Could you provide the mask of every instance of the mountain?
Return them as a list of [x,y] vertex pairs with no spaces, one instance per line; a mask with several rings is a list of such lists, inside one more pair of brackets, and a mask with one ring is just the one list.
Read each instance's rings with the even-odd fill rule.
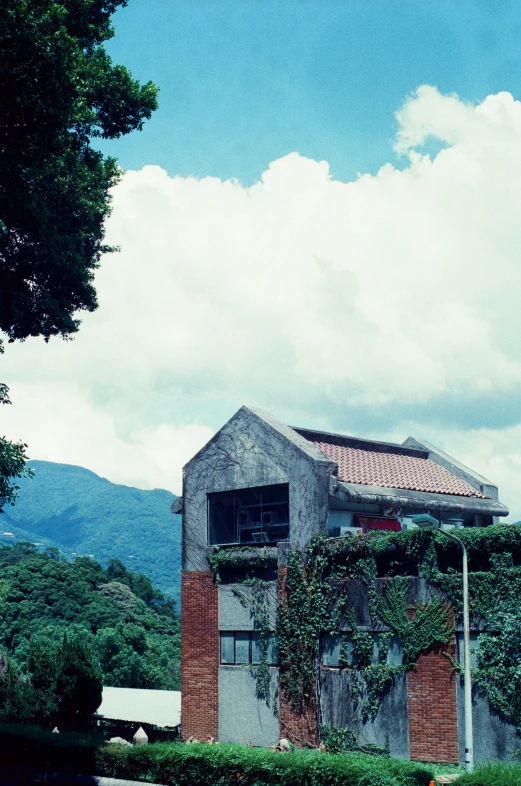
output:
[[181,516],[171,514],[170,507],[176,497],[169,491],[158,489],[147,491],[113,483],[82,467],[41,461],[32,461],[28,464],[35,473],[32,479],[23,479],[19,482],[20,490],[15,506],[7,508],[0,518],[0,544],[9,544],[21,540],[28,540],[42,547],[55,546],[68,558],[88,554],[105,566],[112,557],[121,560],[130,570],[146,574],[156,586],[179,602],[181,562]]

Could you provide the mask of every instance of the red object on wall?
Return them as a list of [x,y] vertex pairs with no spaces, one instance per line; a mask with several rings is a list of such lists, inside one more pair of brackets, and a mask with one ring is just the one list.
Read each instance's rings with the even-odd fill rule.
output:
[[[453,640],[448,644],[420,655],[415,668],[407,674],[410,760],[458,763],[458,737],[456,691],[456,681],[453,667],[447,655],[456,658],[455,642]],[[409,617],[414,616],[415,610],[410,608]]]
[[202,741],[206,740],[208,735],[218,738],[218,687],[220,642],[218,624],[218,589],[212,572],[182,572],[181,639],[181,718],[183,739],[193,736]]
[[357,516],[357,520],[358,524],[362,529],[365,532],[376,530],[391,531],[401,531],[402,529],[399,520],[388,518],[377,518],[373,517]]

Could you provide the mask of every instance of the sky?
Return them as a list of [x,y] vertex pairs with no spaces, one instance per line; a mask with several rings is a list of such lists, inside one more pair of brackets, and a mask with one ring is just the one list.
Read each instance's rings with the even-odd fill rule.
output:
[[104,153],[116,156],[126,172],[113,192],[113,211],[106,228],[106,240],[121,250],[104,258],[95,279],[101,307],[85,316],[75,341],[33,339],[7,346],[1,367],[14,404],[1,412],[0,433],[27,442],[31,458],[83,465],[116,483],[181,491],[181,466],[244,404],[263,407],[286,424],[401,442],[409,435],[429,440],[499,485],[500,499],[511,508],[511,520],[521,519],[521,317],[519,313],[521,221],[521,6],[513,2],[353,1],[133,0],[115,15],[116,35],[107,47],[115,62],[127,65],[135,77],[159,85],[160,108],[142,131],[101,146]]

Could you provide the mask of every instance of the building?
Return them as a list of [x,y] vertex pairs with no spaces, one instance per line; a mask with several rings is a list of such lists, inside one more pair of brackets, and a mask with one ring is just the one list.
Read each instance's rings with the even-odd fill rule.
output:
[[[509,512],[498,500],[498,487],[429,444],[409,437],[402,445],[358,439],[283,425],[266,412],[244,406],[184,468],[183,498],[182,653],[182,734],[203,739],[210,735],[222,740],[267,745],[285,735],[302,744],[317,744],[318,723],[355,727],[363,743],[390,747],[391,754],[413,759],[457,761],[461,754],[462,697],[449,659],[438,651],[427,654],[415,671],[395,678],[375,717],[367,721],[354,717],[344,673],[338,667],[338,642],[324,640],[317,677],[320,695],[309,717],[295,714],[283,692],[278,690],[279,674],[274,634],[269,643],[268,654],[271,702],[259,697],[255,668],[259,661],[259,632],[247,601],[252,588],[223,575],[219,584],[212,569],[214,551],[235,553],[245,564],[263,564],[269,626],[273,631],[288,549],[304,548],[313,536],[327,533],[332,538],[381,530],[395,531],[412,528],[412,516],[426,512],[440,520],[444,528],[490,525]],[[419,575],[411,584],[409,602],[421,603],[426,594],[425,582]],[[368,598],[363,597],[356,612],[359,623],[371,632]],[[497,756],[503,739],[491,722],[483,727],[485,737],[492,732],[502,739],[486,751]],[[398,645],[387,657],[401,658]],[[505,734],[514,740],[515,735],[510,728]]]
[[145,724],[148,726],[173,729],[179,727],[181,720],[181,693],[177,691],[111,687],[103,686],[102,702],[96,713],[96,717],[100,720],[116,722],[120,721],[136,725],[136,729],[140,726]]

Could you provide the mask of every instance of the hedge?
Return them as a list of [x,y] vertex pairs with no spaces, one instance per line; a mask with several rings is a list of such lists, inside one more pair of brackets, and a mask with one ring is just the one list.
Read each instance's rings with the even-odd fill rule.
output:
[[309,751],[279,754],[267,750],[229,744],[209,745],[202,743],[192,745],[155,743],[143,747],[114,749],[105,746],[97,753],[100,772],[109,777],[126,778],[132,780],[147,780],[172,786],[358,786],[427,786],[433,777],[432,767],[402,760],[351,753],[338,755]]

